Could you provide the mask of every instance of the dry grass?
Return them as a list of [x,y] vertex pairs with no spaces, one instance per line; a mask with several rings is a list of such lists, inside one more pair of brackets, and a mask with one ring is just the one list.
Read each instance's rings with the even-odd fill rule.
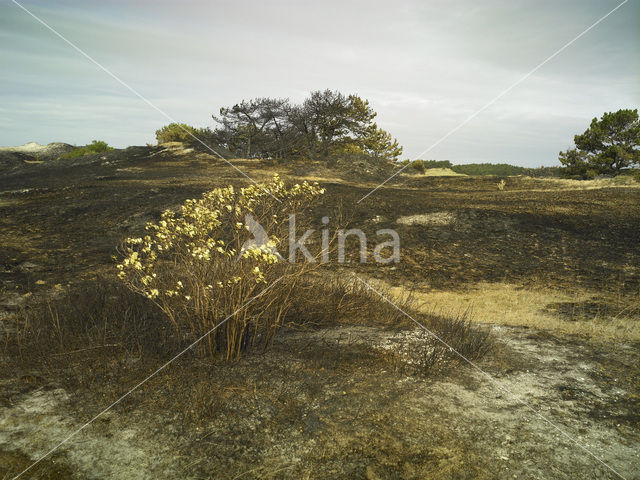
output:
[[[296,311],[300,313],[297,321],[310,321],[321,318],[323,325],[335,323],[352,325],[357,324],[407,328],[421,334],[425,333],[416,326],[415,322],[419,323],[430,333],[425,336],[426,340],[415,347],[419,358],[420,372],[429,374],[435,371],[445,371],[460,362],[459,354],[470,360],[481,358],[491,350],[493,343],[488,331],[471,321],[470,312],[446,312],[425,311],[421,306],[421,298],[412,291],[390,288],[376,280],[368,279],[367,283],[374,286],[376,292],[359,281],[332,277],[326,277],[309,284],[310,288],[304,293],[298,293],[297,300],[303,308]],[[432,333],[437,335],[438,339],[432,337]]]
[[20,204],[22,202],[18,199],[14,198],[0,198],[0,208],[7,207],[13,207]]
[[[482,282],[460,292],[453,290],[448,291],[436,290],[415,293],[416,300],[420,302],[422,312],[430,314],[437,312],[449,317],[461,311],[469,311],[474,322],[518,326],[524,326],[564,333],[584,335],[591,337],[633,341],[640,340],[640,297],[630,298],[601,298],[596,294],[584,291],[577,293],[542,287],[524,288],[514,284]],[[395,295],[402,294],[402,288],[392,288],[391,292]]]
[[[445,176],[443,177],[468,176],[465,174],[458,173],[448,168],[429,168],[425,169],[424,173],[418,173],[413,175],[420,176],[427,176],[432,177]],[[408,172],[407,169],[403,173],[411,174],[414,172]]]
[[[25,310],[13,317],[11,328],[5,330],[0,351],[17,364],[40,366],[52,369],[74,365],[83,372],[82,362],[92,360],[105,365],[110,362],[120,364],[133,357],[143,360],[171,357],[184,346],[184,338],[177,336],[168,319],[151,301],[126,289],[114,279],[102,278],[85,284],[81,289],[42,305]],[[345,279],[325,274],[302,277],[291,294],[290,305],[281,325],[289,330],[310,331],[338,326],[367,326],[421,333],[402,311],[408,313],[467,358],[479,359],[491,349],[492,342],[487,330],[471,322],[466,314],[444,315],[427,315],[419,311],[410,291],[394,298],[401,311],[383,298],[393,298],[392,293],[382,288],[381,295],[352,278]],[[458,363],[459,358],[445,346],[429,336],[419,336],[414,352],[419,360],[416,373],[430,375],[447,370]],[[265,342],[252,349],[264,351],[271,342]]]
[[[540,184],[540,182],[548,184],[548,189],[564,191],[569,190],[590,190],[606,188],[640,188],[640,182],[635,181],[631,176],[619,176],[611,178],[606,178],[590,180],[578,180],[554,178],[538,178],[522,177],[522,181]],[[526,188],[526,191],[546,191],[547,189]]]
[[[403,314],[391,305],[383,300],[380,296],[353,278],[342,278],[325,271],[298,284],[287,320],[296,324],[303,324],[321,326],[345,324],[362,324],[383,326],[394,326],[407,325],[407,320]],[[413,292],[405,292],[395,299],[403,309],[414,311]]]
[[128,290],[115,279],[101,278],[84,283],[81,288],[21,311],[11,317],[3,333],[2,344],[5,353],[17,361],[47,361],[60,362],[88,354],[107,355],[111,354],[143,356],[158,355],[165,356],[175,351],[179,342],[170,335],[169,322],[154,304],[143,297]]

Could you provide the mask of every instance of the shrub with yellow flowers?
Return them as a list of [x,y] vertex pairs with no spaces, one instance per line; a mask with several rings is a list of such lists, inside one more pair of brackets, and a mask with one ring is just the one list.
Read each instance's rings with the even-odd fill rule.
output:
[[[166,210],[158,223],[147,223],[145,237],[126,239],[121,248],[122,259],[117,266],[118,276],[128,288],[150,299],[159,306],[172,322],[180,339],[197,339],[224,321],[222,325],[200,343],[199,348],[212,356],[221,352],[227,360],[239,357],[241,351],[250,345],[261,343],[266,347],[272,339],[288,310],[296,283],[309,265],[302,263],[288,263],[276,253],[288,238],[289,214],[298,215],[310,209],[325,191],[317,185],[305,182],[288,187],[277,175],[270,181],[237,189],[231,186],[206,192],[200,199],[186,199],[179,212]],[[255,242],[248,220],[257,221],[268,235],[269,241],[260,245]]]

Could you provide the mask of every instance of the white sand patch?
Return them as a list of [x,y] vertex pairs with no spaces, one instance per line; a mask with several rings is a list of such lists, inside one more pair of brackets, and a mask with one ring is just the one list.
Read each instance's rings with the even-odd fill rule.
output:
[[28,154],[38,154],[45,153],[49,152],[53,150],[65,149],[72,146],[65,143],[60,142],[56,142],[46,145],[42,145],[35,142],[30,142],[20,146],[0,147],[0,151],[16,152]]
[[441,226],[449,225],[455,223],[456,217],[453,213],[445,211],[443,212],[437,212],[400,217],[395,221],[399,224],[404,225],[418,225]]
[[[139,425],[110,411],[59,447],[59,452],[65,454],[70,469],[88,479],[156,479],[161,472],[168,477],[177,478],[171,467],[172,459],[161,439],[150,438]],[[65,390],[59,388],[51,390],[39,389],[26,395],[12,407],[0,409],[0,449],[11,451],[17,450],[26,454],[35,461],[68,437],[76,433],[83,423],[73,416],[73,409],[69,404],[69,396]]]

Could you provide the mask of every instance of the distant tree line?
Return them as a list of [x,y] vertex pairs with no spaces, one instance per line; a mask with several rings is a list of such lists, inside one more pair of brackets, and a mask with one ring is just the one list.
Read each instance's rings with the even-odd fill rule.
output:
[[405,160],[401,164],[406,164],[410,162],[412,167],[416,170],[424,172],[429,169],[449,169],[457,173],[462,174],[476,176],[474,175],[512,176],[521,175],[535,177],[557,177],[561,176],[561,171],[560,167],[545,167],[531,168],[512,165],[508,164],[476,163],[456,165],[447,160],[415,160],[412,162]]
[[584,133],[574,137],[575,148],[560,153],[558,158],[563,167],[551,167],[529,168],[505,164],[480,163],[476,164],[454,165],[449,161],[423,160],[416,160],[411,163],[412,167],[419,171],[434,168],[448,168],[457,173],[469,175],[489,175],[504,176],[525,175],[535,177],[563,177],[582,179],[594,178],[598,176],[612,176],[635,171],[635,176],[640,180],[640,125],[638,110],[622,109],[615,112],[604,113],[600,119],[594,118],[589,127]]
[[176,141],[196,142],[194,136],[213,147],[220,147],[232,156],[250,158],[305,158],[327,160],[346,154],[360,154],[386,160],[395,160],[402,154],[402,148],[392,136],[373,121],[376,116],[368,101],[354,94],[345,95],[335,90],[313,91],[301,104],[292,103],[290,99],[257,98],[219,109],[219,114],[211,116],[218,125],[215,129],[199,129],[183,124],[169,124],[156,132],[157,142]]
[[478,163],[476,164],[454,165],[451,169],[457,173],[469,175],[485,175],[508,176],[515,176],[519,175],[535,177],[556,177],[560,176],[560,167],[543,167],[533,168],[504,164]]

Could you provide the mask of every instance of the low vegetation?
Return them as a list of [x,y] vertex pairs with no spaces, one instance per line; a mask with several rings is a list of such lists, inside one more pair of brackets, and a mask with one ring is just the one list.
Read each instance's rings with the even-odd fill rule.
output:
[[104,141],[97,140],[93,140],[92,143],[82,147],[77,148],[64,155],[63,154],[63,158],[77,158],[81,157],[85,155],[103,153],[114,149],[111,147]]
[[[216,328],[199,346],[212,356],[221,351],[226,359],[239,358],[241,351],[250,345],[268,345],[290,309],[300,277],[307,271],[310,264],[306,262],[289,262],[277,255],[277,249],[284,251],[290,214],[298,216],[298,227],[303,216],[324,192],[318,185],[305,182],[287,187],[277,175],[271,181],[236,190],[231,186],[207,192],[199,200],[187,200],[179,213],[169,210],[163,212],[160,222],[146,224],[147,235],[141,238],[128,238],[123,245],[124,259],[118,266],[120,279],[133,291],[147,297],[165,313],[175,329],[178,339],[186,333],[192,342]],[[268,236],[268,242],[257,244],[251,226],[257,222]]]
[[155,131],[156,140],[160,144],[170,142],[175,142],[192,143],[207,131],[203,129],[199,129],[183,123],[171,123]]
[[[12,323],[12,332],[5,332],[1,343],[3,352],[11,362],[23,365],[35,365],[49,369],[59,369],[58,359],[91,359],[100,363],[116,360],[122,362],[132,356],[145,360],[168,358],[182,350],[190,340],[181,336],[159,303],[139,294],[112,276],[103,275],[40,305],[20,312]],[[324,274],[300,277],[294,292],[280,287],[280,297],[284,291],[287,309],[282,311],[276,327],[283,330],[314,329],[343,326],[371,326],[410,329],[415,327],[400,310],[355,279],[346,279]],[[376,289],[417,320],[441,339],[429,338],[420,345],[418,374],[425,375],[447,370],[462,359],[443,342],[468,359],[479,359],[487,353],[493,344],[488,329],[473,324],[467,314],[446,315],[422,312],[412,293],[393,295],[390,289],[377,284]],[[266,311],[253,310],[256,316],[271,325],[273,309],[270,305]],[[222,336],[221,345],[225,344],[227,335],[239,336],[237,324]],[[212,357],[225,360],[227,351],[233,353],[232,358],[237,358],[238,350],[226,350]],[[241,350],[259,345],[247,341]],[[267,345],[263,343],[254,353],[264,351]],[[207,354],[209,349],[200,349]]]

